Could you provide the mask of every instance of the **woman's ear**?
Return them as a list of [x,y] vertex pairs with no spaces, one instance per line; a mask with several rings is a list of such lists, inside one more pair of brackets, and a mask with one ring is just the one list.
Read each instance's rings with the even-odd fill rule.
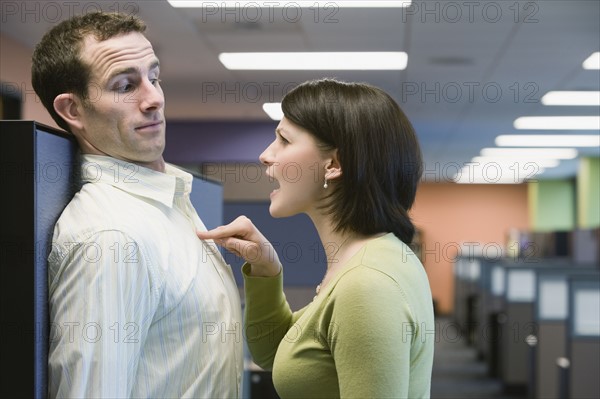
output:
[[81,119],[82,116],[80,110],[82,104],[77,96],[71,93],[62,93],[55,98],[53,104],[55,110],[65,121],[71,128],[71,130],[81,130],[83,127],[83,123]]
[[326,160],[325,167],[325,178],[328,180],[334,180],[340,177],[342,173],[341,165],[338,158],[338,153],[337,149],[332,151],[330,158]]

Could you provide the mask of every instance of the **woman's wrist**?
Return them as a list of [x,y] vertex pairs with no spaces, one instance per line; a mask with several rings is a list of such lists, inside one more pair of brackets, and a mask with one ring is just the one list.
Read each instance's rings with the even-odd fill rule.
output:
[[277,276],[280,272],[282,267],[280,263],[278,263],[267,265],[261,265],[253,264],[249,263],[250,266],[248,271],[250,276],[255,277],[273,277]]

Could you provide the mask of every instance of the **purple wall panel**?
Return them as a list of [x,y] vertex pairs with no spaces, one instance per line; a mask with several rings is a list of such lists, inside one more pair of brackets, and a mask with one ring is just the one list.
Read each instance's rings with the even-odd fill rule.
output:
[[168,121],[167,126],[167,144],[164,156],[168,162],[184,164],[210,162],[258,162],[258,157],[274,138],[274,131],[277,125],[277,121],[234,122],[208,121]]

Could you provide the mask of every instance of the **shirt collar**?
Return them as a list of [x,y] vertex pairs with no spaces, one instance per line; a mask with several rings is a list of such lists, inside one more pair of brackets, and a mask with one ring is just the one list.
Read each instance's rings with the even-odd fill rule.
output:
[[191,193],[193,176],[169,164],[165,164],[165,173],[160,172],[132,163],[106,156],[83,154],[81,176],[84,183],[96,183],[100,182],[111,185],[128,193],[158,201],[169,207],[173,207],[173,202],[176,197],[182,197]]

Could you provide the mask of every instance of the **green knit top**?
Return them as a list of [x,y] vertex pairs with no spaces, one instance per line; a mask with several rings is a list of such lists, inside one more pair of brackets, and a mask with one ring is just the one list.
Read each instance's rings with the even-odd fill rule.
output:
[[244,332],[254,361],[266,370],[272,369],[275,388],[282,398],[429,398],[435,336],[435,330],[431,292],[426,274],[419,260],[409,247],[390,233],[384,236],[368,241],[309,305],[296,312],[291,311],[284,294],[282,273],[270,278],[248,276],[249,264],[243,265],[246,299]]

